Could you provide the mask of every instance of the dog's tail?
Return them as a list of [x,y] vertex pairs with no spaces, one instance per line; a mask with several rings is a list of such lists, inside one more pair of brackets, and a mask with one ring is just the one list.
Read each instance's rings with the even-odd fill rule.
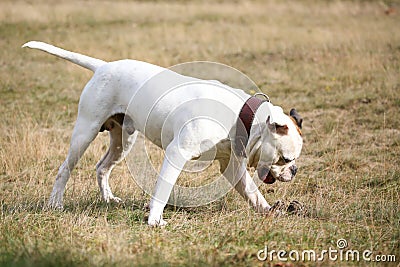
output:
[[87,56],[77,53],[68,51],[54,46],[43,42],[31,41],[26,43],[21,47],[28,47],[34,49],[38,49],[67,60],[81,66],[94,72],[95,72],[97,68],[106,63],[105,61]]

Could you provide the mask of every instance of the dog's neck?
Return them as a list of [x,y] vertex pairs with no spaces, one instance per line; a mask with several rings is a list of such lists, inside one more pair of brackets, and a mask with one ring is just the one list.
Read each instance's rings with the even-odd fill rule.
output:
[[236,126],[235,143],[235,152],[238,157],[246,157],[246,147],[248,146],[248,142],[250,137],[251,130],[254,120],[257,111],[262,104],[262,103],[266,101],[256,97],[257,96],[251,96],[246,100],[241,109],[238,115]]
[[247,158],[250,166],[256,165],[259,159],[260,153],[260,148],[264,134],[272,134],[267,126],[267,120],[280,123],[287,119],[281,108],[273,105],[268,101],[254,97],[250,97],[243,105],[239,113],[235,129],[236,133],[235,138],[235,153],[238,157]]
[[248,143],[246,147],[246,154],[248,157],[248,164],[252,167],[256,167],[259,160],[260,154],[261,152],[260,147],[262,143],[262,139],[265,134],[272,134],[267,126],[266,121],[269,116],[273,116],[271,107],[275,107],[271,103],[267,102],[263,102],[260,106],[255,114],[254,120],[253,120],[252,124]]

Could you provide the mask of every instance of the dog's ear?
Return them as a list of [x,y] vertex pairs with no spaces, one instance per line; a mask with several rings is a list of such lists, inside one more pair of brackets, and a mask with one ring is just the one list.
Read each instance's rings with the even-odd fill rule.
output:
[[303,118],[297,113],[296,108],[295,110],[294,108],[290,110],[290,115],[294,120],[299,128],[301,129],[302,127]]
[[266,121],[267,125],[270,130],[271,131],[280,135],[284,135],[288,134],[288,127],[285,123],[285,125],[280,125],[276,123],[270,123],[270,117],[269,115]]

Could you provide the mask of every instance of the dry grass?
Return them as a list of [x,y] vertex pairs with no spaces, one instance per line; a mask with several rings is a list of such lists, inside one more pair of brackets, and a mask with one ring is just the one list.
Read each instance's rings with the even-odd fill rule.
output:
[[[1,113],[0,146],[0,203],[1,207],[0,236],[0,266],[58,266],[205,265],[209,266],[238,265],[263,265],[256,258],[256,252],[267,244],[274,248],[323,250],[334,246],[338,238],[347,238],[352,249],[372,249],[375,253],[395,254],[400,261],[400,186],[400,115],[400,59],[399,4],[391,1],[397,13],[384,14],[387,7],[384,2],[362,1],[213,1],[172,2],[156,1],[61,1],[42,0],[38,1],[0,1],[0,109]],[[65,157],[81,90],[91,74],[75,66],[42,53],[20,49],[21,44],[29,40],[40,40],[107,60],[133,58],[165,66],[193,60],[205,60],[221,62],[234,67],[249,75],[272,100],[286,110],[295,106],[305,118],[304,128],[305,146],[299,163],[300,169],[295,182],[261,187],[268,201],[295,199],[307,205],[309,211],[306,217],[290,216],[275,218],[264,218],[254,213],[235,192],[208,206],[188,209],[169,208],[166,212],[170,225],[164,229],[151,229],[145,223],[146,212],[142,208],[149,198],[135,184],[124,164],[114,170],[111,183],[116,194],[126,200],[123,205],[103,205],[99,197],[94,170],[95,164],[107,147],[107,134],[101,134],[87,152],[69,181],[65,197],[65,212],[43,211],[58,167]],[[315,266],[314,262],[304,262],[305,266]],[[159,151],[153,151],[156,158],[160,156]],[[325,261],[323,265],[336,264]]]

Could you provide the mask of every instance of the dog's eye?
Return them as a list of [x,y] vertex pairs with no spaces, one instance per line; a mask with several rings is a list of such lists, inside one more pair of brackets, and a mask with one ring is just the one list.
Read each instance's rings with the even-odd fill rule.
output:
[[293,161],[295,159],[288,158],[284,156],[281,156],[276,163],[278,165],[282,165],[282,166]]
[[283,161],[286,163],[288,163],[294,160],[294,159],[289,158],[282,156]]

